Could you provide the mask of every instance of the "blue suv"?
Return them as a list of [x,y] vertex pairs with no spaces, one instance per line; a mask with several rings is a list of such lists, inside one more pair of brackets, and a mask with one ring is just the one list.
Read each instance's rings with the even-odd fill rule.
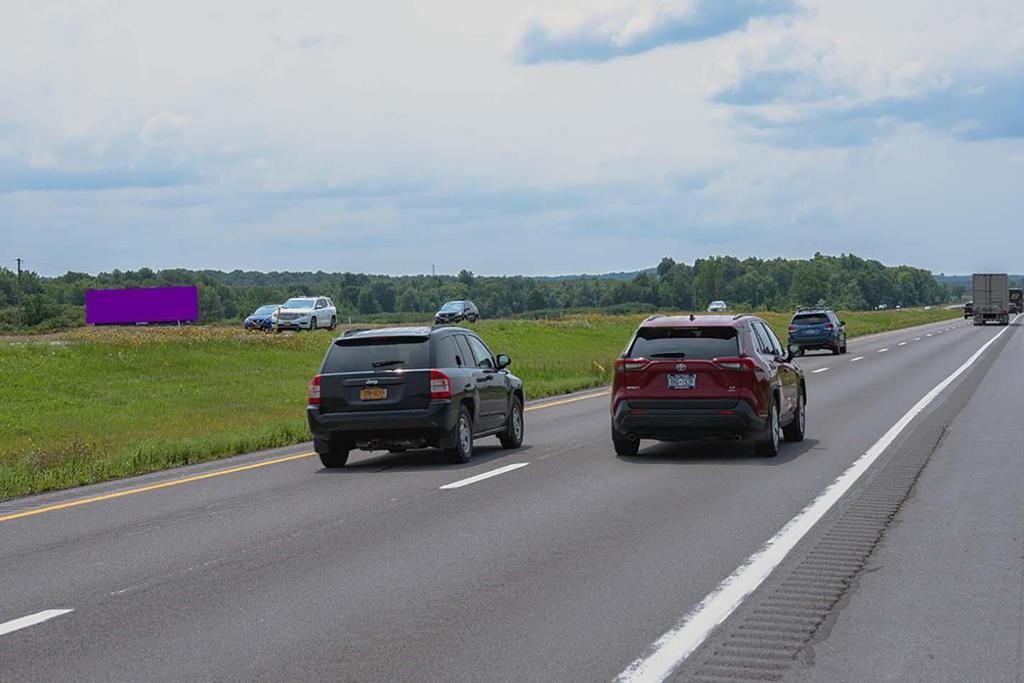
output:
[[788,328],[788,345],[797,345],[801,356],[805,351],[818,349],[831,350],[834,355],[845,354],[847,350],[847,337],[844,322],[840,321],[832,310],[826,309],[816,309],[812,310],[799,310],[794,316]]

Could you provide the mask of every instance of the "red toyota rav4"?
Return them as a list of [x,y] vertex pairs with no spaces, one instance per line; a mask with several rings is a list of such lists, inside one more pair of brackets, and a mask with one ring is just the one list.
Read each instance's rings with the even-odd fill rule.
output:
[[766,322],[755,316],[651,316],[640,325],[622,358],[616,361],[611,407],[613,444],[619,456],[637,455],[642,438],[669,441],[714,436],[740,441],[753,437],[757,453],[771,458],[778,453],[781,435],[788,441],[802,441],[804,434],[807,392],[802,370],[792,362],[794,353],[785,349]]

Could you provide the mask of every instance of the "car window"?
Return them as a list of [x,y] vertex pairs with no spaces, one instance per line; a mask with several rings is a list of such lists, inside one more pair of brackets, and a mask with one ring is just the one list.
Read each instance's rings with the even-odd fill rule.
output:
[[487,368],[494,368],[494,362],[490,352],[481,340],[471,335],[466,337],[470,345],[478,367]]
[[434,338],[434,366],[440,368],[456,368],[462,366],[459,349],[452,335]]
[[731,327],[716,326],[712,327],[646,327],[640,328],[627,355],[634,358],[656,358],[660,357],[702,359],[735,356],[739,353],[737,330]]
[[324,308],[325,304],[325,302],[321,299],[317,300],[315,308],[320,309]]
[[768,353],[770,354],[774,352],[770,339],[761,323],[753,321],[752,326],[756,340],[757,350],[762,353]]
[[773,349],[774,354],[781,357],[785,355],[785,351],[783,346],[770,326],[766,323],[761,323],[767,335]]
[[464,335],[454,335],[453,338],[458,346],[460,366],[470,367],[476,364],[469,346],[469,343]]
[[827,313],[804,313],[795,315],[791,323],[795,325],[823,324],[831,322]]
[[409,337],[343,338],[336,341],[331,347],[325,359],[322,372],[326,374],[367,371],[424,369],[430,367],[429,347],[426,336]]

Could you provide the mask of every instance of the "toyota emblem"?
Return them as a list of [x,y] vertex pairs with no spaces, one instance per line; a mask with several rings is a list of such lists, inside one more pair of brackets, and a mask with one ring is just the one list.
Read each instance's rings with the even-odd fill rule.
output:
[[675,369],[678,371],[682,371],[686,370],[687,367],[685,363],[680,363],[676,364]]

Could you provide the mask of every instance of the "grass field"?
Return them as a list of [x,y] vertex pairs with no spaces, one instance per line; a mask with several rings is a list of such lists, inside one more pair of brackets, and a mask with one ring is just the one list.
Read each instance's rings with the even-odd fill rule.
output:
[[[0,499],[121,477],[306,440],[304,409],[307,382],[317,369],[333,333],[325,331],[275,336],[221,327],[80,329],[36,341],[0,343]],[[495,353],[510,353],[513,371],[523,378],[529,398],[539,398],[609,383],[614,358],[620,354],[641,316],[583,316],[550,321],[510,320],[482,321],[474,326]],[[956,317],[959,312],[938,309],[845,313],[850,337]],[[784,340],[789,314],[762,313]]]

